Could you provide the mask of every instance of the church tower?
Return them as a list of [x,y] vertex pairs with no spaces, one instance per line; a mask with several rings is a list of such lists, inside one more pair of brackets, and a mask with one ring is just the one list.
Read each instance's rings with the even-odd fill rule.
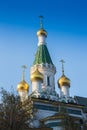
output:
[[58,80],[58,84],[60,91],[60,98],[65,97],[67,98],[70,97],[69,93],[70,83],[70,79],[65,76],[64,71],[64,60],[59,61],[62,63],[62,75]]
[[[30,74],[30,78],[31,76],[32,77],[32,74],[34,74],[37,68],[39,72],[39,73],[43,75],[43,81],[40,85],[40,87],[39,85],[40,92],[36,86],[37,85],[33,83],[34,81],[33,82],[32,78],[31,79],[32,85],[32,92],[36,91],[35,92],[37,93],[36,95],[38,98],[38,95],[45,97],[47,96],[48,99],[49,95],[54,95],[56,94],[55,89],[55,77],[56,69],[52,61],[48,50],[46,41],[47,35],[47,33],[45,29],[44,31],[43,24],[43,18],[44,17],[40,16],[40,28],[37,32],[38,42],[38,46],[34,61],[32,67],[31,65]],[[36,87],[36,90],[35,89]]]
[[22,80],[17,86],[17,90],[20,97],[20,99],[22,102],[28,99],[28,98],[29,85],[28,84],[25,80],[24,74],[26,67],[25,65],[22,66],[23,70],[22,75]]
[[[30,78],[32,83],[32,86],[34,86],[32,89],[33,92],[37,90],[38,93],[37,94],[41,93],[41,85],[43,81],[43,74],[38,71],[38,68],[36,68],[36,71],[32,73]],[[38,96],[39,96],[39,95],[38,94]]]

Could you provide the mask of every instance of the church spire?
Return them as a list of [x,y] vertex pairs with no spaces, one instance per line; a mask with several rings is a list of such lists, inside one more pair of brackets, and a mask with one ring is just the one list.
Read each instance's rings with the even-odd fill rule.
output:
[[[44,29],[43,26],[43,16],[38,17],[40,18],[40,28],[37,32],[38,41],[38,45],[37,52],[36,52],[34,61],[30,71],[30,77],[32,82],[33,80],[32,85],[32,92],[37,89],[37,93],[36,95],[38,98],[39,94],[41,96],[44,90],[45,91],[47,92],[47,90],[49,94],[51,93],[52,95],[55,91],[55,76],[54,78],[56,71],[56,69],[51,59],[51,57],[48,50],[46,41],[47,33]],[[37,67],[37,70],[34,69]]]
[[47,63],[53,65],[49,52],[47,48],[46,37],[47,37],[47,33],[43,28],[43,16],[41,16],[43,15],[39,16],[40,20],[40,28],[37,32],[38,40],[38,48],[35,56],[34,65],[39,64],[43,64]]

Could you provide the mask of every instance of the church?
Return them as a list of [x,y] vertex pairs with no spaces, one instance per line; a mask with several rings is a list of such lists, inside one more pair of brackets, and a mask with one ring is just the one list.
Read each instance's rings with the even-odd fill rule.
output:
[[[83,127],[84,122],[87,122],[87,98],[76,96],[72,97],[70,94],[70,89],[71,85],[70,80],[66,75],[64,71],[64,62],[63,58],[61,61],[62,65],[62,75],[58,78],[57,82],[60,93],[57,93],[55,89],[55,81],[56,67],[53,63],[53,61],[51,58],[51,56],[47,47],[46,39],[47,37],[47,32],[43,27],[42,16],[40,19],[40,28],[37,32],[37,36],[38,40],[37,49],[34,60],[30,69],[30,79],[32,84],[31,89],[32,87],[32,93],[30,94],[32,99],[33,108],[34,108],[37,110],[35,114],[35,118],[33,117],[32,116],[33,119],[31,125],[32,128],[41,128],[41,122],[45,128],[49,130],[63,130],[63,119],[66,117],[65,113],[67,113],[68,116],[72,118],[75,124],[79,124],[81,130],[85,129]],[[25,80],[24,73],[26,66],[23,66],[24,70],[23,71],[22,80],[17,86],[17,90],[21,100],[23,102],[27,101],[28,103],[28,99],[29,93],[28,95],[29,87],[29,86]],[[66,118],[66,121],[70,121]]]

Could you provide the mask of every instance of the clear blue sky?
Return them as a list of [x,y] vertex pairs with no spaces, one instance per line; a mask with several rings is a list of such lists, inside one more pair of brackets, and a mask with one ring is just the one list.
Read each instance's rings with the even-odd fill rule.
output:
[[59,90],[57,86],[57,80],[61,75],[61,64],[58,60],[63,59],[66,61],[65,66],[65,75],[70,78],[71,82],[70,95],[72,96],[76,95],[83,96],[87,97],[87,42],[87,1],[85,0],[31,0],[0,0],[0,86],[10,90],[13,88],[16,90],[17,83],[21,81],[21,73],[22,71],[21,66],[25,64],[27,67],[26,73],[25,74],[25,78],[31,88],[31,84],[29,76],[29,70],[34,60],[34,56],[36,52],[37,46],[37,42],[38,44],[36,33],[39,28],[39,20],[38,16],[41,15],[45,16],[44,21],[44,27],[47,31],[48,32],[47,43],[48,49],[52,58],[53,62],[57,68],[57,72],[55,82],[56,89],[59,94]]

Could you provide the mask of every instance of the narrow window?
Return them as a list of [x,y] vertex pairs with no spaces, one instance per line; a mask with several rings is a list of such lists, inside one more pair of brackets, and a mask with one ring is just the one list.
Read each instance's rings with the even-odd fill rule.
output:
[[50,77],[47,76],[47,86],[51,85],[50,84]]

